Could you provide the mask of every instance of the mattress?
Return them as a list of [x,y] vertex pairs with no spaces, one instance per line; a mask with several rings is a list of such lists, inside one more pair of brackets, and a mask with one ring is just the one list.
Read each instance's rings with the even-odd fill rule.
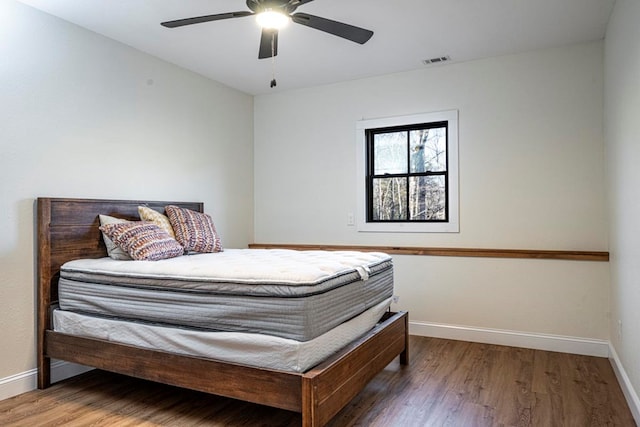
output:
[[207,330],[266,334],[299,341],[309,341],[392,296],[393,290],[393,274],[392,261],[389,255],[377,252],[269,250],[263,249],[228,249],[220,253],[190,255],[159,261],[119,261],[108,258],[75,260],[62,265],[59,283],[59,303],[62,310],[123,319],[135,319],[162,324]]
[[129,345],[179,354],[197,356],[263,368],[297,372],[305,372],[365,333],[375,326],[390,305],[392,299],[388,299],[376,305],[350,320],[311,340],[303,342],[267,335],[231,332],[214,332],[170,327],[98,317],[59,310],[53,310],[53,323],[55,331],[72,335],[106,340]]

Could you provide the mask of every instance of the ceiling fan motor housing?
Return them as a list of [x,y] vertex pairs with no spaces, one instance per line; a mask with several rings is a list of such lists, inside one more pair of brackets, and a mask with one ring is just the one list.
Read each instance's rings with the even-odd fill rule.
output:
[[300,2],[296,0],[247,0],[246,3],[248,8],[254,12],[257,13],[263,12],[269,10],[277,11],[282,13],[288,15],[296,10]]

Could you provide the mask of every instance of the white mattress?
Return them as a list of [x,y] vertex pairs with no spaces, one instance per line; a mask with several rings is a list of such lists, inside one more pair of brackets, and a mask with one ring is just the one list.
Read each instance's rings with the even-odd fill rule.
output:
[[393,268],[391,256],[382,253],[347,251],[308,251],[244,249],[229,249],[220,253],[185,256],[159,261],[120,261],[107,258],[74,260],[62,265],[59,283],[59,305],[63,310],[124,320],[138,320],[173,327],[197,328],[201,330],[266,334],[301,341],[313,339],[393,295]]
[[105,340],[144,348],[161,350],[167,352],[197,356],[258,367],[285,371],[304,372],[316,365],[352,341],[363,335],[376,324],[390,305],[391,299],[389,298],[348,321],[311,340],[303,342],[269,335],[232,332],[212,332],[170,327],[91,316],[60,310],[53,310],[53,322],[55,331],[72,335]]
[[99,283],[103,280],[113,284],[123,279],[127,284],[162,286],[178,287],[186,290],[234,294],[297,297],[320,292],[325,292],[336,286],[352,280],[349,276],[355,275],[361,280],[368,280],[370,272],[386,267],[392,260],[388,254],[376,252],[340,251],[303,251],[280,249],[226,249],[220,253],[187,255],[159,261],[119,261],[108,258],[80,259],[67,262],[61,268],[61,273],[66,277],[81,279],[88,277]]

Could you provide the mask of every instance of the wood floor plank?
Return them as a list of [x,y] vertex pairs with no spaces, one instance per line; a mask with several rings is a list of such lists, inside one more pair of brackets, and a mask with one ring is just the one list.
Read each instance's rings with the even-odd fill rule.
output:
[[[366,388],[329,422],[328,427],[362,426],[381,427],[471,426],[476,427],[523,426],[560,427],[611,426],[632,427],[636,425],[607,359],[483,344],[411,336],[411,362],[409,366],[401,366],[396,359],[369,383]],[[0,425],[9,427],[40,426],[102,427],[215,426],[235,427],[264,426],[292,427],[301,425],[300,414],[99,371],[93,371],[47,388],[0,401]]]

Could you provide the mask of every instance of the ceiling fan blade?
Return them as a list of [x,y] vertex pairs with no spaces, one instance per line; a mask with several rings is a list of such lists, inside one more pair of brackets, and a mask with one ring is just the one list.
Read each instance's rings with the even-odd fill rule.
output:
[[324,18],[304,13],[296,13],[290,16],[294,22],[347,39],[360,44],[364,44],[373,36],[374,32],[362,28]]
[[162,22],[161,25],[168,28],[174,28],[189,25],[213,21],[226,19],[243,17],[253,15],[253,13],[248,11],[241,11],[239,12],[233,12],[218,14],[195,17],[189,18],[170,21]]
[[268,29],[264,28],[262,31],[259,50],[259,54],[258,58],[261,59],[269,58],[273,56],[277,56],[278,50],[278,29]]
[[297,7],[299,6],[310,2],[314,0],[298,0],[294,2],[293,5]]

